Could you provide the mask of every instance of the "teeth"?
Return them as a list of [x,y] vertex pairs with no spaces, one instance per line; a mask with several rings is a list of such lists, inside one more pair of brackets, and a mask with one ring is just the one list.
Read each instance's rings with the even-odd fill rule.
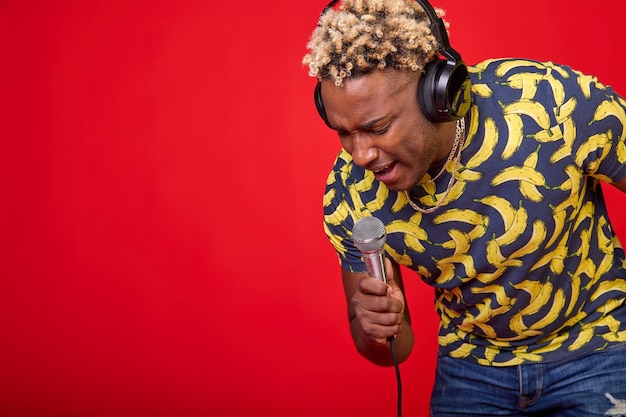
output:
[[389,164],[387,165],[377,169],[373,170],[374,173],[378,173],[381,172],[389,167],[392,164]]

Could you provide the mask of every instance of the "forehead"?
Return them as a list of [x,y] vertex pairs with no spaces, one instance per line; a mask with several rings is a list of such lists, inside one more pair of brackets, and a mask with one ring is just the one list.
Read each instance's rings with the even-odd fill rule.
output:
[[322,95],[324,106],[331,124],[338,126],[352,125],[356,123],[361,123],[377,117],[383,117],[388,113],[396,111],[404,101],[409,100],[416,103],[415,94],[417,86],[417,77],[407,72],[390,70],[376,71],[362,76],[345,79],[343,85],[337,86],[330,80],[322,81]]

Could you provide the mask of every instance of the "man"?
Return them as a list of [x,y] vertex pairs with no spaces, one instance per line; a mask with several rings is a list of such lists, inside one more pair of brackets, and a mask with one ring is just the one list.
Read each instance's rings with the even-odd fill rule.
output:
[[[519,59],[490,60],[468,68],[448,43],[441,11],[407,0],[344,0],[328,5],[312,35],[303,61],[319,81],[315,93],[317,109],[328,126],[336,131],[343,147],[329,176],[324,201],[324,228],[339,257],[353,339],[360,354],[382,367],[393,364],[388,341],[392,337],[400,362],[410,355],[414,338],[399,265],[412,269],[435,290],[440,323],[437,374],[431,402],[432,416],[598,416],[626,414],[626,264],[624,252],[610,225],[600,185],[603,180],[626,192],[626,101],[596,79],[564,66]],[[350,234],[356,221],[367,216],[377,217],[386,225],[387,284],[370,276]]]

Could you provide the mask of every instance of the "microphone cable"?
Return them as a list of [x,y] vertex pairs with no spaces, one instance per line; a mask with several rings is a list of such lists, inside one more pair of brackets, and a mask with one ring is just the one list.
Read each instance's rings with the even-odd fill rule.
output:
[[393,336],[388,339],[390,344],[390,348],[392,355],[396,375],[397,385],[397,413],[398,417],[402,417],[402,388],[400,371]]

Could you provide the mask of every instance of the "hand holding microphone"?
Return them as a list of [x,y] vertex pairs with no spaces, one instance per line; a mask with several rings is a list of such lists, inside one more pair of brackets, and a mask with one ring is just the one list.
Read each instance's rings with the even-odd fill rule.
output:
[[371,339],[379,341],[388,340],[398,333],[403,320],[404,304],[404,297],[401,290],[393,279],[388,280],[386,268],[390,265],[389,261],[385,262],[383,247],[386,241],[386,232],[384,224],[377,217],[366,217],[358,220],[353,227],[352,236],[355,245],[361,253],[368,273],[371,277],[386,284],[384,287],[378,282],[370,278],[365,278],[360,281],[357,290],[351,299],[356,315],[363,330]]

